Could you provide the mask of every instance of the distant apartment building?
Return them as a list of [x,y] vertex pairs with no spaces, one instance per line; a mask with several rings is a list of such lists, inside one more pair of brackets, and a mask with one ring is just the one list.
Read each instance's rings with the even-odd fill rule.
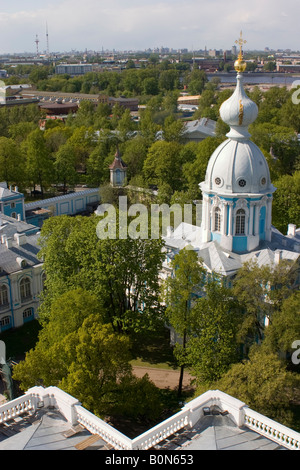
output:
[[276,66],[276,68],[277,72],[290,73],[299,73],[300,71],[300,63],[296,64],[277,63]]
[[180,96],[177,101],[177,104],[180,105],[199,105],[199,100],[201,96],[202,95],[183,95],[185,96]]
[[60,75],[61,74],[67,74],[73,76],[83,75],[89,72],[93,72],[93,65],[91,64],[60,64],[58,65],[57,65],[55,70],[56,74]]
[[211,57],[221,57],[223,55],[222,51],[214,49],[215,50],[209,50],[208,55]]
[[118,104],[123,107],[130,110],[131,111],[138,111],[138,99],[134,98],[126,98],[122,96],[116,98],[105,95],[99,95],[98,98],[98,102],[101,103],[106,103],[110,105],[112,107],[116,104]]
[[218,69],[220,62],[220,58],[216,58],[212,57],[208,58],[197,57],[194,59],[188,60],[186,61],[191,63],[194,62],[197,67],[201,70],[204,70],[205,72],[212,73],[218,70]]
[[[137,98],[125,98],[124,96],[116,97],[111,97],[107,95],[103,94],[90,94],[76,93],[45,91],[38,91],[28,90],[21,93],[24,99],[26,96],[27,98],[36,99],[45,107],[45,109],[55,108],[54,103],[69,103],[72,108],[71,103],[80,105],[80,101],[90,101],[96,105],[100,103],[106,103],[113,107],[116,103],[131,111],[138,111],[138,106],[139,102]],[[60,107],[56,109],[60,109]]]

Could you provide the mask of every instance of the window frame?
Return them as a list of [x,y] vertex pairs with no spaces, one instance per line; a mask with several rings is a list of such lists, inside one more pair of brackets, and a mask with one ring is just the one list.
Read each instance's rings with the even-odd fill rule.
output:
[[8,325],[11,325],[11,316],[7,315],[1,318],[0,319],[0,327],[4,327]]
[[243,208],[239,208],[236,212],[235,217],[235,235],[238,236],[245,236],[246,234],[246,212]]
[[27,276],[23,278],[22,279],[20,282],[20,293],[21,301],[25,301],[30,299],[32,298],[31,285],[31,279]]
[[219,232],[221,231],[221,209],[218,205],[214,210],[214,231]]
[[24,309],[22,316],[23,316],[23,322],[25,318],[26,319],[33,317],[34,314],[33,309],[32,307],[27,307],[29,308]]
[[[0,308],[2,307],[6,307],[8,304],[9,306],[9,295],[7,286],[4,284],[3,283],[0,287]],[[5,296],[5,300],[4,298]]]

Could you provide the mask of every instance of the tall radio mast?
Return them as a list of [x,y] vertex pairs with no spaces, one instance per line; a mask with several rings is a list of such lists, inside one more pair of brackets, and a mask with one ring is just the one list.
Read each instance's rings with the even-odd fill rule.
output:
[[36,35],[35,44],[36,42],[36,47],[37,57],[39,54],[39,46],[38,48],[39,42],[38,35]]
[[47,51],[47,56],[48,58],[50,54],[49,53],[49,39],[48,30],[48,26],[46,22],[46,35]]

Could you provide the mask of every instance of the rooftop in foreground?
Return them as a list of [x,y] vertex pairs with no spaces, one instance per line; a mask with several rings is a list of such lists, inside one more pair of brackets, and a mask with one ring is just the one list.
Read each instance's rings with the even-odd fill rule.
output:
[[133,439],[129,438],[81,406],[77,400],[56,387],[34,387],[21,397],[0,406],[0,450],[150,450],[172,450],[181,451],[206,450],[300,450],[300,434],[253,411],[240,401],[218,390],[208,391],[185,405],[178,413]]

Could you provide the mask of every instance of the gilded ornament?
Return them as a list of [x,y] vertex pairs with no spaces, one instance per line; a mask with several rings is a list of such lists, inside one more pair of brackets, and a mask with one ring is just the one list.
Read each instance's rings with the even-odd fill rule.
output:
[[238,57],[239,58],[235,61],[234,66],[236,71],[241,73],[245,71],[246,69],[246,63],[243,59],[242,47],[247,41],[242,38],[242,30],[240,33],[240,38],[234,42],[239,45],[240,49]]
[[244,109],[243,104],[241,98],[239,101],[239,125],[241,126],[243,122],[244,113]]

